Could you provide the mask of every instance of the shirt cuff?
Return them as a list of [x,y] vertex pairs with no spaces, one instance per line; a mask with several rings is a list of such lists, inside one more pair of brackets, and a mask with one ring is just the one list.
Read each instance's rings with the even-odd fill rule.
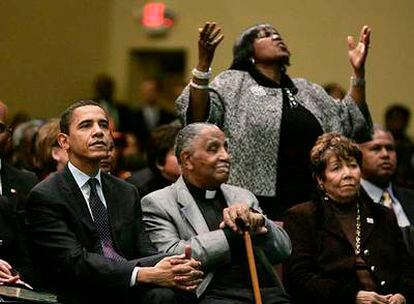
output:
[[139,267],[134,267],[131,277],[130,282],[130,287],[135,286],[137,283],[137,277],[139,269]]

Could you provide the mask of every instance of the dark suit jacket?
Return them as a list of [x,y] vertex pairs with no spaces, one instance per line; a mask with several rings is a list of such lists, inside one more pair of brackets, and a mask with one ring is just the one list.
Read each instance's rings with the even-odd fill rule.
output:
[[[292,255],[285,264],[284,278],[287,289],[291,294],[296,303],[355,303],[356,294],[361,288],[355,270],[355,255],[353,246],[348,240],[330,206],[331,202],[322,202],[318,201],[299,204],[288,210],[284,226],[291,238],[293,247]],[[410,261],[394,213],[385,207],[374,203],[365,197],[361,197],[361,254],[371,271],[380,294],[401,293],[407,298],[407,303],[414,303],[414,273],[412,261]]]
[[142,197],[152,192],[163,188],[167,186],[172,184],[172,182],[166,179],[159,173],[154,171],[147,167],[147,168],[142,169],[135,172],[129,177],[125,180],[137,188],[140,195]]
[[[138,110],[129,114],[128,121],[125,122],[125,129],[127,129],[136,135],[137,139],[143,144],[146,145],[151,131],[146,124],[142,110],[138,108]],[[158,126],[172,122],[177,117],[172,114],[164,109],[160,109],[160,113],[159,120],[155,126]]]
[[405,214],[413,227],[414,225],[414,191],[410,189],[405,188],[398,186],[393,186],[393,192],[396,197],[402,206]]
[[400,203],[402,207],[405,214],[410,222],[410,226],[401,228],[403,235],[404,240],[407,246],[409,252],[412,258],[414,258],[414,192],[413,190],[393,185],[393,192],[396,197]]
[[150,256],[157,253],[147,237],[142,226],[141,211],[137,190],[132,186],[121,180],[105,173],[101,175],[103,193],[106,200],[115,250],[129,261],[116,261],[105,258],[101,253],[99,236],[86,204],[85,199],[67,166],[63,172],[54,174],[37,185],[30,194],[27,206],[27,214],[34,257],[41,267],[42,272],[51,280],[53,288],[58,292],[61,302],[78,303],[108,302],[118,303],[124,301],[128,295],[131,276],[134,267],[138,265],[143,266],[153,265],[160,259],[160,255]]
[[27,171],[19,170],[2,161],[1,177],[2,191],[0,198],[0,258],[10,263],[21,275],[23,279],[34,285],[34,275],[26,244],[27,243],[24,226],[24,218],[25,204],[27,196],[32,187],[38,182],[35,174]]

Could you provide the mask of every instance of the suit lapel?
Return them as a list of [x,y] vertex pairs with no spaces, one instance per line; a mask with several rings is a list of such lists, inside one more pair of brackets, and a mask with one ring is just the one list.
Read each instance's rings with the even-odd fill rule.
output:
[[399,187],[394,186],[393,189],[394,194],[401,205],[403,209],[403,210],[407,217],[411,225],[414,225],[414,192],[412,191],[408,191]]
[[185,182],[181,176],[174,185],[176,189],[177,195],[177,201],[181,208],[181,212],[182,214],[190,224],[195,231],[199,234],[205,233],[209,232],[209,228],[196,203],[185,184]]
[[14,180],[13,176],[10,171],[10,169],[9,171],[6,164],[3,160],[2,163],[1,175],[2,195],[3,195],[7,197],[10,197],[13,188],[13,192],[16,193],[16,189],[11,186],[14,184]]
[[[238,198],[236,193],[232,191],[229,191],[229,190],[224,183],[223,185],[222,183],[221,187],[220,187],[227,204],[229,206],[237,202],[241,202],[240,198],[238,201],[237,197]],[[246,203],[250,203],[250,204],[252,203],[248,202]]]
[[373,202],[369,203],[365,203],[361,202],[360,204],[361,216],[361,247],[367,242],[373,231],[376,225],[375,219],[376,217],[369,206],[369,204],[374,204]]
[[70,171],[67,165],[66,166],[62,173],[62,179],[61,184],[66,196],[68,201],[70,205],[80,217],[82,224],[92,232],[97,235],[97,231],[88,208],[84,197],[82,193]]

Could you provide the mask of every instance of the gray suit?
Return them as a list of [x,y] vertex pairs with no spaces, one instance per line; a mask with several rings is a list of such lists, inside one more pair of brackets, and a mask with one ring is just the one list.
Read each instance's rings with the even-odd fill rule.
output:
[[[219,266],[231,261],[230,248],[223,230],[210,231],[206,222],[194,199],[185,184],[181,176],[174,184],[163,189],[150,193],[142,199],[141,203],[145,228],[153,244],[162,252],[182,254],[186,245],[191,245],[194,258],[199,260],[208,272],[205,278],[198,288],[196,293],[199,297],[204,291],[214,275],[214,270]],[[290,255],[291,249],[290,239],[285,231],[270,220],[266,220],[267,233],[262,247],[264,252],[271,263],[279,263]],[[221,189],[228,205],[243,202],[247,202],[252,208],[260,210],[257,200],[253,194],[247,190],[234,186],[222,184]]]

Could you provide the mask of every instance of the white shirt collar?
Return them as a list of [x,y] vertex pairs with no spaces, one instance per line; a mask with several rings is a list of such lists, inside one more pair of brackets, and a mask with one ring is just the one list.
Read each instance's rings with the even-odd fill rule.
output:
[[99,170],[96,175],[97,176],[90,176],[85,173],[76,167],[69,161],[68,163],[68,167],[74,178],[79,188],[81,188],[87,183],[90,178],[95,178],[99,181],[99,185],[101,185],[101,179],[100,168]]
[[384,190],[386,190],[390,191],[390,185],[385,189],[383,189],[377,186],[371,182],[367,180],[363,179],[361,179],[361,185],[362,185],[364,189],[374,202],[379,203],[383,194]]

